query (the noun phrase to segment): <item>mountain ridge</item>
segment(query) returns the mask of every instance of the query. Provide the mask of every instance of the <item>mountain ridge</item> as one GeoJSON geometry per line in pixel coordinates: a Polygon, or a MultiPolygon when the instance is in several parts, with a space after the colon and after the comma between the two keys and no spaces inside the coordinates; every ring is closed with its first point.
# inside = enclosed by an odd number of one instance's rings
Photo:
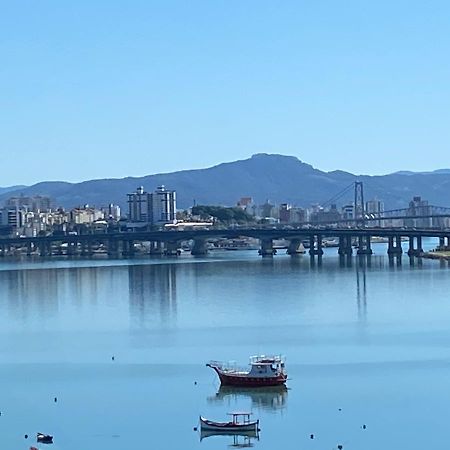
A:
{"type": "MultiPolygon", "coordinates": [[[[177,204],[180,209],[199,204],[235,205],[241,197],[250,196],[259,204],[269,200],[275,203],[289,203],[299,206],[306,207],[316,203],[322,204],[336,195],[356,180],[363,181],[366,200],[377,198],[383,200],[389,209],[405,207],[412,197],[418,195],[434,204],[449,205],[450,179],[450,170],[444,169],[424,174],[397,172],[392,174],[372,176],[366,175],[357,175],[341,170],[327,172],[317,169],[294,156],[258,153],[249,158],[236,161],[224,162],[211,167],[148,175],[141,177],[109,178],[90,180],[74,183],[59,181],[45,181],[16,189],[0,188],[0,202],[4,202],[8,197],[19,195],[48,195],[55,199],[56,205],[68,208],[88,204],[98,206],[105,206],[111,203],[119,204],[123,209],[126,205],[126,194],[133,191],[141,184],[148,192],[163,184],[168,188],[177,191],[177,204]]],[[[338,200],[337,204],[342,204],[352,200],[352,192],[338,200]]]]}

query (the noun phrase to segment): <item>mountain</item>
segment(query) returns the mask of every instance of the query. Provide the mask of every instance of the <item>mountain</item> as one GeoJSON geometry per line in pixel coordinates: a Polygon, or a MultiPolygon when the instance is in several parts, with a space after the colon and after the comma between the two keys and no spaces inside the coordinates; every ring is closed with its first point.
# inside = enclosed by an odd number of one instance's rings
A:
{"type": "Polygon", "coordinates": [[[450,169],[437,169],[439,170],[431,171],[420,172],[406,171],[399,171],[394,173],[394,174],[401,175],[413,175],[422,174],[426,175],[435,174],[450,174],[450,169]]]}
{"type": "Polygon", "coordinates": [[[353,199],[351,184],[356,180],[363,181],[365,200],[376,198],[384,201],[387,209],[401,208],[406,206],[413,196],[421,196],[432,204],[443,206],[450,206],[450,172],[446,170],[427,174],[397,173],[381,176],[359,176],[343,171],[326,172],[316,169],[294,157],[272,154],[257,154],[248,159],[220,164],[206,169],[189,170],[170,173],[118,179],[100,179],[78,183],[56,182],[44,182],[6,192],[0,192],[0,203],[12,195],[49,195],[55,199],[56,204],[68,208],[85,204],[104,206],[110,203],[119,204],[122,208],[126,208],[126,194],[141,186],[150,192],[163,183],[168,189],[177,190],[177,204],[180,209],[192,206],[194,202],[200,204],[234,205],[242,196],[251,196],[258,205],[268,200],[274,203],[288,203],[305,207],[316,203],[323,204],[336,196],[334,203],[340,205],[353,199]],[[340,197],[336,195],[347,189],[346,193],[340,197]]]}
{"type": "Polygon", "coordinates": [[[17,191],[17,190],[26,188],[26,186],[22,185],[18,185],[16,186],[4,187],[0,187],[0,195],[8,192],[17,191]]]}

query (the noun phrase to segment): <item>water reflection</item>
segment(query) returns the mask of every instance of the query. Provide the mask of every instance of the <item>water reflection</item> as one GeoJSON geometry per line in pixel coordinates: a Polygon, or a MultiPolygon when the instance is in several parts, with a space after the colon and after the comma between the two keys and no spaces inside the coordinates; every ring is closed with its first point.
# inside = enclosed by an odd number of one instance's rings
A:
{"type": "Polygon", "coordinates": [[[10,314],[21,319],[25,319],[34,308],[37,312],[37,316],[55,316],[58,311],[58,270],[26,270],[24,271],[16,271],[2,272],[0,275],[0,298],[6,299],[8,310],[10,314]]]}
{"type": "Polygon", "coordinates": [[[366,270],[366,266],[367,265],[363,264],[356,267],[356,279],[357,301],[358,319],[365,321],[367,318],[367,289],[366,270]]]}
{"type": "Polygon", "coordinates": [[[175,322],[177,315],[177,269],[175,264],[165,264],[163,265],[139,265],[129,266],[128,270],[129,276],[129,291],[130,313],[131,321],[133,326],[139,328],[147,328],[156,322],[166,325],[175,322]]]}
{"type": "Polygon", "coordinates": [[[228,447],[237,448],[245,448],[254,447],[253,440],[259,441],[259,436],[258,432],[254,431],[243,432],[235,433],[224,433],[212,431],[208,431],[202,430],[200,433],[200,441],[206,438],[213,437],[226,437],[231,439],[228,447]]]}
{"type": "Polygon", "coordinates": [[[274,412],[281,411],[287,407],[287,400],[288,390],[286,386],[278,386],[263,388],[251,389],[253,388],[238,388],[227,386],[221,386],[216,394],[208,398],[208,402],[225,404],[229,406],[235,405],[239,399],[243,397],[251,400],[252,409],[260,409],[274,412]]]}

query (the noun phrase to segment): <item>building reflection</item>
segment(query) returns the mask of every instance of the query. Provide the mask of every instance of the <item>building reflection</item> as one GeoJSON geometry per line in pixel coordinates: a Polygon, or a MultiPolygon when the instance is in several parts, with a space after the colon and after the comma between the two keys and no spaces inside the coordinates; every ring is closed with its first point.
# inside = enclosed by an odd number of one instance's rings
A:
{"type": "Polygon", "coordinates": [[[170,325],[176,320],[177,314],[177,294],[176,271],[177,269],[175,264],[156,264],[154,265],[131,265],[128,270],[129,276],[129,291],[130,315],[132,326],[139,328],[146,328],[153,324],[157,321],[164,325],[170,325]]]}
{"type": "Polygon", "coordinates": [[[63,315],[66,308],[82,309],[84,303],[89,301],[91,305],[97,304],[98,288],[98,277],[99,273],[97,268],[59,268],[13,270],[9,271],[0,271],[0,308],[6,308],[10,316],[29,323],[36,320],[41,321],[63,315]]]}
{"type": "Polygon", "coordinates": [[[367,266],[365,261],[361,260],[362,264],[358,264],[356,267],[356,290],[358,317],[359,321],[366,321],[367,317],[367,280],[366,278],[367,266]]]}
{"type": "Polygon", "coordinates": [[[30,317],[51,317],[57,315],[59,307],[58,282],[58,271],[55,269],[47,269],[43,270],[19,270],[0,272],[0,298],[5,299],[7,304],[1,305],[7,307],[9,314],[21,320],[25,320],[30,317]]]}
{"type": "Polygon", "coordinates": [[[244,398],[250,399],[251,403],[251,409],[265,410],[271,412],[283,411],[287,405],[288,390],[286,386],[278,386],[254,389],[250,388],[238,388],[226,386],[221,386],[216,394],[208,398],[208,402],[225,404],[228,406],[233,406],[237,403],[239,399],[244,398]]]}

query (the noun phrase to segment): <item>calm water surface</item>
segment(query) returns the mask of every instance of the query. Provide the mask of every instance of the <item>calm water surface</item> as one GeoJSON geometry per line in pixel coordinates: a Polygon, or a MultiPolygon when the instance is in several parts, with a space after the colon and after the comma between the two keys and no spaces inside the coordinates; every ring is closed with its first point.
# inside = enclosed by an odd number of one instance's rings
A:
{"type": "Polygon", "coordinates": [[[345,449],[447,449],[450,404],[450,270],[447,264],[426,260],[411,267],[405,256],[401,266],[389,264],[383,245],[377,245],[370,263],[359,263],[355,256],[351,266],[341,267],[333,249],[328,250],[321,266],[311,266],[308,256],[293,258],[282,255],[263,260],[254,252],[220,252],[201,259],[185,256],[175,259],[97,260],[0,261],[0,411],[1,449],[30,449],[37,431],[55,434],[54,450],[106,450],[147,448],[194,449],[227,449],[234,439],[226,436],[201,438],[194,430],[200,414],[221,421],[230,410],[252,410],[261,421],[261,435],[251,442],[257,449],[334,449],[341,443],[345,449]],[[204,365],[210,359],[248,361],[248,356],[260,353],[285,353],[290,377],[287,391],[229,391],[221,389],[213,372],[204,365]],[[34,436],[25,441],[24,434],[34,436]]]}

